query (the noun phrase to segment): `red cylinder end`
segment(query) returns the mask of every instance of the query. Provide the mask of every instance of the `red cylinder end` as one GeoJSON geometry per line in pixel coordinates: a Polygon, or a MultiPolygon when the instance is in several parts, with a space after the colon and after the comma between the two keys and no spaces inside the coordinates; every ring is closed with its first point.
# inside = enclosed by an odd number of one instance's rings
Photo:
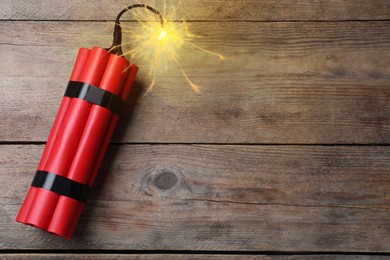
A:
{"type": "Polygon", "coordinates": [[[23,223],[25,222],[30,209],[32,203],[34,199],[37,188],[31,186],[28,191],[25,199],[21,206],[21,207],[18,214],[15,221],[23,223]]]}
{"type": "Polygon", "coordinates": [[[84,208],[84,204],[80,202],[70,198],[64,196],[60,196],[58,200],[56,209],[53,215],[49,226],[47,231],[63,237],[67,239],[71,239],[79,219],[84,208]]]}
{"type": "Polygon", "coordinates": [[[70,81],[80,81],[84,68],[85,67],[89,56],[91,52],[92,51],[86,48],[80,48],[71,74],[70,77],[70,81]]]}
{"type": "Polygon", "coordinates": [[[102,48],[98,47],[93,47],[90,55],[84,67],[84,69],[81,76],[79,81],[87,83],[95,86],[99,86],[102,77],[109,57],[109,55],[108,51],[102,48]]]}
{"type": "Polygon", "coordinates": [[[29,212],[24,222],[26,224],[32,225],[42,229],[46,230],[49,225],[56,204],[58,199],[59,195],[51,191],[45,189],[37,188],[36,191],[33,203],[35,203],[30,208],[29,212]]]}

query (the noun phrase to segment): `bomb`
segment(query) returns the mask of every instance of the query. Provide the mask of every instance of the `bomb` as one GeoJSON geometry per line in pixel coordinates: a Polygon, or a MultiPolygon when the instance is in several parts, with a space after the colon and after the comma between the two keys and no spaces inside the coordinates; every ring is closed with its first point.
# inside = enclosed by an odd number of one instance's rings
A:
{"type": "Polygon", "coordinates": [[[84,207],[89,192],[92,187],[118,121],[121,109],[128,96],[138,70],[137,66],[129,62],[123,55],[121,47],[121,30],[119,19],[123,13],[133,8],[142,7],[151,11],[158,15],[163,27],[163,20],[158,11],[151,7],[141,4],[137,4],[128,7],[120,12],[117,17],[114,30],[114,38],[112,46],[108,48],[94,47],[92,49],[80,48],[67,87],[36,172],[25,199],[16,218],[18,222],[34,226],[65,238],[71,239],[84,207]]]}

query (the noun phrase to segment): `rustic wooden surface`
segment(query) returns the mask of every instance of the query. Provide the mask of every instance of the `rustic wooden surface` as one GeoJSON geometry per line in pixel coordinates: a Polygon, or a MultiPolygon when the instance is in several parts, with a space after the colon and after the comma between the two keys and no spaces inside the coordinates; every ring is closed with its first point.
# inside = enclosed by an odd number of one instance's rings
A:
{"type": "MultiPolygon", "coordinates": [[[[98,259],[112,258],[157,259],[273,259],[278,258],[301,259],[378,259],[390,253],[390,1],[369,0],[345,1],[280,1],[272,0],[222,1],[168,1],[168,7],[179,5],[176,16],[188,19],[191,30],[201,36],[197,45],[226,55],[226,61],[220,62],[209,56],[184,48],[182,64],[194,81],[205,86],[200,94],[194,94],[175,68],[160,73],[154,91],[143,97],[149,81],[144,63],[138,64],[141,70],[120,124],[73,240],[68,241],[15,222],[15,217],[25,195],[38,162],[79,47],[97,45],[105,47],[110,45],[113,19],[118,11],[133,1],[44,1],[32,2],[5,0],[0,3],[0,216],[0,250],[6,258],[52,257],[98,259]],[[86,254],[75,255],[76,250],[82,250],[86,254]]],[[[137,25],[128,14],[123,25],[128,28],[137,25]]],[[[155,6],[161,9],[161,1],[156,1],[155,6]]]]}
{"type": "MultiPolygon", "coordinates": [[[[222,63],[209,56],[191,52],[183,60],[183,65],[198,84],[205,85],[201,94],[194,94],[177,69],[161,72],[153,92],[138,101],[132,114],[124,112],[124,119],[114,140],[122,142],[205,143],[369,143],[379,144],[390,142],[390,87],[390,21],[372,22],[332,23],[267,23],[263,24],[236,22],[225,27],[219,22],[190,24],[195,33],[203,34],[198,45],[226,54],[228,60],[222,63]],[[218,43],[227,40],[223,45],[218,43]]],[[[0,28],[3,33],[5,47],[0,49],[1,60],[0,83],[3,108],[0,117],[0,139],[6,141],[45,141],[47,137],[79,46],[91,46],[95,43],[108,47],[110,38],[112,27],[111,23],[59,22],[7,22],[1,23],[0,28]]],[[[148,81],[143,64],[138,64],[142,70],[135,91],[146,88],[148,81]]]]}
{"type": "MultiPolygon", "coordinates": [[[[177,17],[189,20],[208,20],[213,21],[218,20],[231,21],[314,21],[355,20],[374,20],[389,19],[389,0],[349,0],[345,1],[331,0],[300,0],[296,1],[284,0],[244,0],[240,1],[234,0],[198,0],[194,1],[190,0],[165,0],[167,4],[168,9],[172,8],[176,9],[177,17]]],[[[118,0],[114,1],[92,0],[70,0],[65,2],[61,0],[44,0],[27,2],[22,0],[3,0],[0,12],[0,19],[12,20],[112,20],[117,14],[119,9],[135,3],[140,3],[139,1],[131,0],[118,0]]],[[[146,0],[141,3],[150,4],[163,11],[163,1],[151,0],[146,0]]],[[[131,13],[126,18],[131,20],[131,13]]]]}

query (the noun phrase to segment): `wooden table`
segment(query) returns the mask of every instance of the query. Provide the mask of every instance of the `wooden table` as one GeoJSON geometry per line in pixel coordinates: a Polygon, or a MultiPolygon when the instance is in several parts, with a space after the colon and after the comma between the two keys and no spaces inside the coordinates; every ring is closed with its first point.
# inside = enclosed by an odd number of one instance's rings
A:
{"type": "MultiPolygon", "coordinates": [[[[272,259],[280,257],[303,259],[314,257],[324,259],[347,258],[375,258],[390,254],[390,0],[349,0],[341,1],[313,0],[181,1],[175,17],[187,19],[192,32],[200,36],[196,41],[200,47],[223,54],[227,59],[223,62],[185,46],[181,51],[183,67],[194,82],[204,86],[199,94],[193,92],[177,67],[159,72],[153,91],[143,96],[151,79],[147,74],[149,61],[139,63],[140,73],[94,188],[73,239],[69,241],[15,222],[15,217],[29,187],[54,119],[79,47],[110,46],[113,21],[119,10],[134,1],[44,0],[37,2],[5,0],[0,3],[0,145],[0,246],[2,254],[24,258],[33,256],[73,258],[76,254],[93,259],[104,259],[109,257],[147,259],[200,259],[212,257],[219,259],[272,259]]],[[[137,25],[127,13],[123,24],[129,29],[137,25]]],[[[168,1],[168,7],[178,5],[179,0],[168,1]]],[[[162,10],[162,2],[153,5],[162,10]]]]}

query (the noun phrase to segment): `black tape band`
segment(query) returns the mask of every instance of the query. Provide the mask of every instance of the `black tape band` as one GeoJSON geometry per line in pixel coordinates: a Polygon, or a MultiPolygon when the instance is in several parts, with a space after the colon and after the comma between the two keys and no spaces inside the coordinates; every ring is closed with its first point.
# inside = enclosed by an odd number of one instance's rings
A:
{"type": "Polygon", "coordinates": [[[69,81],[67,88],[64,95],[65,96],[73,98],[78,98],[89,102],[106,108],[110,110],[115,114],[119,115],[123,102],[120,97],[110,92],[89,84],[81,82],[73,81],[69,81]]]}
{"type": "Polygon", "coordinates": [[[36,172],[31,186],[44,189],[49,190],[56,193],[79,201],[83,203],[86,201],[90,188],[88,185],[84,185],[80,183],[64,177],[45,171],[40,171],[36,171],[36,172]]]}

